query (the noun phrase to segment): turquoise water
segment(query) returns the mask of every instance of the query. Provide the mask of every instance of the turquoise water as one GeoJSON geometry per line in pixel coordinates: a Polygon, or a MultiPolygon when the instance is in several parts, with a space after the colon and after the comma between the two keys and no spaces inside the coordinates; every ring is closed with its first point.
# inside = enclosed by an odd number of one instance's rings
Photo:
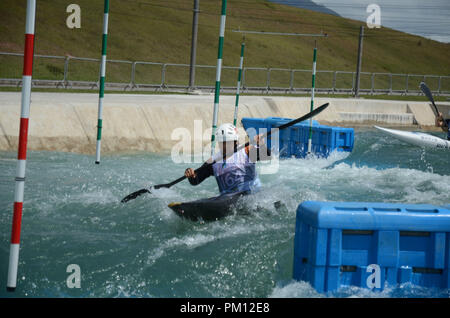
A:
{"type": "Polygon", "coordinates": [[[174,164],[167,155],[139,154],[103,155],[101,165],[94,165],[94,156],[51,152],[29,152],[22,228],[18,286],[15,293],[5,293],[13,206],[16,153],[0,152],[0,297],[16,296],[41,297],[449,297],[449,291],[430,289],[406,285],[377,292],[351,287],[333,293],[319,294],[307,283],[292,281],[293,247],[296,208],[303,200],[378,201],[412,203],[450,204],[450,152],[422,149],[407,145],[372,130],[360,130],[355,133],[355,150],[350,154],[334,154],[329,159],[282,160],[277,175],[261,175],[263,190],[244,205],[250,214],[230,216],[220,221],[203,224],[182,220],[166,207],[168,203],[213,196],[217,194],[217,187],[213,178],[194,188],[185,181],[169,189],[163,189],[124,204],[119,202],[124,196],[145,186],[172,181],[182,175],[188,164],[174,164]],[[70,263],[79,265],[81,272],[81,288],[68,288],[66,282],[70,274],[65,271],[70,263]],[[276,210],[272,203],[279,200],[284,204],[276,210]]]}

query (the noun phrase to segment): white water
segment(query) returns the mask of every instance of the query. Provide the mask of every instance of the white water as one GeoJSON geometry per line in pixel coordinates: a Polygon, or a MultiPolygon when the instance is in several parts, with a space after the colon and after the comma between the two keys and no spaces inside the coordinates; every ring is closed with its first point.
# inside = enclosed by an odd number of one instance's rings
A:
{"type": "MultiPolygon", "coordinates": [[[[361,131],[356,134],[354,151],[350,154],[337,153],[326,159],[309,158],[281,160],[278,173],[273,175],[260,175],[263,189],[243,204],[248,214],[230,216],[221,221],[202,224],[181,220],[166,205],[173,201],[185,201],[217,195],[217,185],[212,177],[195,188],[185,181],[169,189],[161,189],[150,195],[145,195],[124,205],[119,202],[126,195],[148,185],[168,182],[177,178],[184,172],[186,164],[173,164],[168,157],[144,154],[104,156],[100,166],[94,164],[94,159],[89,156],[46,152],[30,152],[27,167],[27,178],[22,226],[18,296],[137,297],[448,297],[448,291],[440,291],[407,285],[386,288],[382,293],[351,287],[333,293],[319,294],[308,283],[292,281],[293,249],[296,209],[304,200],[349,201],[372,201],[409,203],[450,204],[450,153],[424,150],[410,146],[371,131],[361,131]],[[67,264],[79,264],[83,272],[82,290],[68,290],[65,284],[67,264]],[[277,210],[272,204],[279,200],[283,206],[277,210]]],[[[15,153],[0,153],[0,234],[0,259],[7,260],[14,193],[15,153]]],[[[0,262],[0,275],[7,276],[7,262],[0,262]]],[[[6,296],[4,282],[0,279],[0,296],[6,296]]]]}

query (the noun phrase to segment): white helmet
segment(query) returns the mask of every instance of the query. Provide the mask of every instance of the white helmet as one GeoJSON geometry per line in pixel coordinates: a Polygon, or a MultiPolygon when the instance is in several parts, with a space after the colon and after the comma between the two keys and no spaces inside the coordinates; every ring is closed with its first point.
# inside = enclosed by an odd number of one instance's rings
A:
{"type": "Polygon", "coordinates": [[[237,128],[233,125],[229,123],[226,123],[219,126],[216,131],[216,137],[218,142],[237,141],[238,139],[238,135],[237,128]]]}

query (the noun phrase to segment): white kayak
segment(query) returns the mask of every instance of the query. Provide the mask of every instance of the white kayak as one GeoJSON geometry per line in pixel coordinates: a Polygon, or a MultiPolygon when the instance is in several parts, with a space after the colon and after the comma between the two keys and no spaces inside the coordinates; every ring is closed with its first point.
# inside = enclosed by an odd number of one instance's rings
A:
{"type": "Polygon", "coordinates": [[[432,135],[420,132],[412,132],[392,129],[382,128],[384,127],[373,126],[377,129],[404,142],[412,144],[421,147],[444,149],[450,150],[450,141],[448,141],[432,135]]]}

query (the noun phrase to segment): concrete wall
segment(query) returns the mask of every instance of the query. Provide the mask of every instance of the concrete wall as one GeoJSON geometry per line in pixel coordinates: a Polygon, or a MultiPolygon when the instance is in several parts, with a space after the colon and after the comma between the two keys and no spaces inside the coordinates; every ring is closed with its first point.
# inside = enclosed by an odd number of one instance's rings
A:
{"type": "MultiPolygon", "coordinates": [[[[194,138],[193,145],[198,147],[209,143],[214,95],[156,95],[106,94],[104,104],[102,144],[102,153],[140,151],[169,152],[179,139],[173,140],[172,133],[176,133],[175,129],[186,128],[194,138]],[[197,123],[197,129],[194,134],[194,120],[202,121],[197,123]]],[[[29,129],[28,149],[65,151],[94,154],[95,150],[98,98],[98,94],[62,93],[33,93],[32,98],[29,129]]],[[[351,99],[316,98],[316,107],[329,101],[330,107],[315,118],[321,123],[342,126],[356,126],[377,124],[391,126],[419,126],[432,129],[434,122],[434,114],[429,104],[425,102],[416,102],[351,99]]],[[[310,98],[286,97],[267,97],[241,96],[239,112],[239,117],[278,117],[297,118],[308,112],[310,107],[310,98]]],[[[2,92],[0,96],[0,150],[17,151],[21,97],[20,93],[2,92]]],[[[219,123],[232,122],[234,110],[234,96],[222,96],[220,100],[219,123]]],[[[241,138],[245,135],[241,130],[241,138]]]]}

